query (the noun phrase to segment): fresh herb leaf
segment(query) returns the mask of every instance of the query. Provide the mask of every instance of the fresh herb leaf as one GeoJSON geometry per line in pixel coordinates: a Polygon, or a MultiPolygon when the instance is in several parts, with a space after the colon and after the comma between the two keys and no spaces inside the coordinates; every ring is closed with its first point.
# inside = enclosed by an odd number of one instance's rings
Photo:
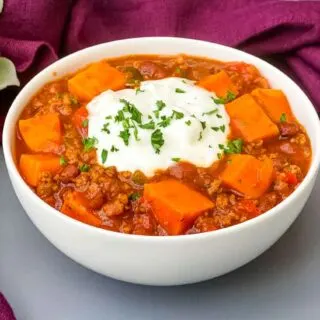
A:
{"type": "Polygon", "coordinates": [[[187,120],[189,121],[185,121],[185,124],[189,126],[191,125],[191,120],[187,120]]]}
{"type": "Polygon", "coordinates": [[[175,162],[178,162],[182,159],[180,158],[171,158],[171,160],[175,162]]]}
{"type": "Polygon", "coordinates": [[[110,131],[108,127],[109,127],[110,123],[105,123],[102,128],[101,131],[103,132],[107,132],[105,133],[110,134],[110,131]]]}
{"type": "Polygon", "coordinates": [[[142,92],[144,92],[144,90],[141,90],[140,87],[136,89],[136,95],[142,92]]]}
{"type": "Polygon", "coordinates": [[[79,168],[80,171],[83,172],[88,172],[90,168],[91,167],[87,164],[82,164],[79,168]]]}
{"type": "Polygon", "coordinates": [[[217,156],[219,160],[222,158],[222,154],[220,153],[218,153],[217,156]]]}
{"type": "Polygon", "coordinates": [[[206,128],[206,122],[204,121],[200,121],[202,128],[204,131],[206,128]]]}
{"type": "Polygon", "coordinates": [[[86,119],[82,121],[82,127],[84,128],[88,127],[88,119],[86,119]]]}
{"type": "Polygon", "coordinates": [[[105,119],[108,120],[112,119],[112,116],[110,115],[108,116],[106,116],[105,119]]]}
{"type": "Polygon", "coordinates": [[[148,119],[151,120],[152,120],[152,116],[150,115],[148,115],[148,119]]]}
{"type": "Polygon", "coordinates": [[[61,166],[65,166],[67,164],[67,160],[63,157],[65,156],[61,156],[59,160],[59,162],[61,166]]]}
{"type": "Polygon", "coordinates": [[[161,111],[165,106],[166,108],[166,104],[163,102],[165,101],[159,100],[157,102],[156,100],[156,105],[159,111],[161,111]]]}
{"type": "Polygon", "coordinates": [[[186,80],[183,79],[182,82],[186,84],[187,83],[186,80]]]}
{"type": "Polygon", "coordinates": [[[202,116],[207,115],[211,115],[219,111],[218,110],[216,107],[215,109],[211,110],[212,111],[202,113],[202,116]]]}
{"type": "Polygon", "coordinates": [[[94,146],[98,143],[98,139],[95,137],[90,137],[83,139],[83,141],[84,151],[87,152],[94,148],[96,147],[94,146]]]}
{"type": "Polygon", "coordinates": [[[141,124],[142,120],[142,113],[133,105],[132,104],[130,111],[131,115],[131,119],[139,124],[141,124]]]}
{"type": "Polygon", "coordinates": [[[219,127],[211,127],[211,129],[217,132],[218,130],[219,132],[219,127]]]}
{"type": "Polygon", "coordinates": [[[280,123],[285,123],[287,120],[286,113],[282,113],[280,117],[280,123]]]}
{"type": "Polygon", "coordinates": [[[228,146],[224,147],[224,153],[229,154],[237,154],[242,152],[243,144],[243,140],[241,139],[237,139],[229,141],[228,141],[227,145],[228,146]]]}
{"type": "Polygon", "coordinates": [[[215,104],[225,104],[230,102],[236,98],[236,96],[233,92],[229,91],[228,91],[226,96],[222,98],[214,98],[212,97],[213,100],[215,104]]]}
{"type": "Polygon", "coordinates": [[[213,148],[212,145],[207,146],[212,149],[213,148]]]}
{"type": "Polygon", "coordinates": [[[130,194],[129,199],[129,200],[134,201],[138,200],[141,196],[138,192],[137,192],[130,194]]]}
{"type": "Polygon", "coordinates": [[[160,153],[160,148],[163,146],[164,142],[163,135],[160,129],[157,129],[152,133],[151,138],[151,143],[154,149],[157,154],[160,153]]]}
{"type": "Polygon", "coordinates": [[[185,91],[179,88],[176,88],[175,91],[177,93],[185,93],[185,91]]]}
{"type": "Polygon", "coordinates": [[[219,144],[218,146],[220,150],[224,150],[224,148],[225,148],[223,144],[219,144]]]}
{"type": "Polygon", "coordinates": [[[108,151],[105,149],[103,149],[101,153],[101,159],[103,164],[106,162],[108,154],[108,151]]]}
{"type": "Polygon", "coordinates": [[[114,118],[115,122],[120,122],[124,120],[125,119],[124,112],[121,110],[120,109],[117,113],[117,114],[114,118]]]}
{"type": "Polygon", "coordinates": [[[116,148],[113,144],[110,151],[113,152],[118,152],[119,150],[120,149],[116,148]]]}
{"type": "Polygon", "coordinates": [[[138,134],[138,130],[136,126],[134,126],[134,136],[136,141],[140,141],[138,134]]]}
{"type": "Polygon", "coordinates": [[[218,118],[222,118],[223,117],[219,114],[216,114],[217,119],[218,118]]]}
{"type": "Polygon", "coordinates": [[[162,121],[158,123],[158,126],[161,127],[166,127],[170,125],[171,119],[170,117],[162,116],[161,119],[162,121]]]}
{"type": "Polygon", "coordinates": [[[202,130],[199,134],[199,136],[198,141],[202,140],[203,136],[203,132],[202,130]]]}
{"type": "Polygon", "coordinates": [[[173,110],[172,117],[173,118],[174,118],[178,120],[183,118],[184,116],[185,115],[181,112],[180,112],[173,110]]]}
{"type": "Polygon", "coordinates": [[[153,113],[154,113],[156,118],[157,118],[158,120],[159,116],[160,111],[158,110],[154,110],[153,113]]]}
{"type": "Polygon", "coordinates": [[[223,125],[219,127],[222,132],[224,133],[225,131],[225,125],[223,125]]]}
{"type": "Polygon", "coordinates": [[[130,134],[129,129],[124,129],[126,130],[120,131],[119,137],[123,139],[125,145],[128,146],[129,142],[130,134]]]}
{"type": "Polygon", "coordinates": [[[155,127],[155,124],[153,120],[149,122],[144,124],[139,125],[140,128],[145,129],[152,129],[152,131],[155,127]]]}

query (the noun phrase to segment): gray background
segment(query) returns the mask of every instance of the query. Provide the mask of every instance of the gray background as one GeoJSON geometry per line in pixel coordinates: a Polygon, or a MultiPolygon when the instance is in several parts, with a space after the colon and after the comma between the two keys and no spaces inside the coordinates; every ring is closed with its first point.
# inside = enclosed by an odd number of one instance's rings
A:
{"type": "Polygon", "coordinates": [[[320,217],[319,206],[320,178],[303,212],[287,233],[268,251],[254,261],[232,273],[217,279],[193,285],[177,287],[151,287],[128,284],[107,278],[90,271],[76,264],[53,247],[37,230],[25,214],[16,197],[9,181],[1,149],[0,151],[0,289],[11,303],[18,319],[28,320],[93,319],[205,319],[320,319],[320,217]]]}

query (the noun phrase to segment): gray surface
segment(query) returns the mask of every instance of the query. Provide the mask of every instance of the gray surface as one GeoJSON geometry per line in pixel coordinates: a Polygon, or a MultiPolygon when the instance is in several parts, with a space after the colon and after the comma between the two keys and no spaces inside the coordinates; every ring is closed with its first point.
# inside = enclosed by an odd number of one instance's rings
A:
{"type": "Polygon", "coordinates": [[[254,261],[242,268],[221,278],[194,285],[179,287],[147,287],[128,284],[107,278],[85,269],[66,257],[51,245],[37,230],[25,214],[14,193],[9,181],[1,150],[0,157],[0,288],[9,300],[19,320],[23,320],[110,319],[243,319],[320,319],[320,213],[317,209],[320,205],[319,193],[320,189],[320,177],[315,189],[302,214],[287,233],[267,252],[254,261]]]}

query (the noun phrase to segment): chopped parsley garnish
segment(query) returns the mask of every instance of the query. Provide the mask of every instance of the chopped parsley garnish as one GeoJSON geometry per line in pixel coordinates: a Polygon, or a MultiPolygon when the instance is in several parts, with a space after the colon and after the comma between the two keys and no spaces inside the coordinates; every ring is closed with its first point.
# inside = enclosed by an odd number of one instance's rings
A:
{"type": "Polygon", "coordinates": [[[184,116],[185,115],[181,112],[180,112],[173,110],[172,117],[173,118],[174,118],[178,120],[183,118],[184,116]]]}
{"type": "Polygon", "coordinates": [[[189,121],[185,121],[185,124],[189,126],[191,125],[191,120],[187,120],[189,121]]]}
{"type": "Polygon", "coordinates": [[[218,128],[224,133],[225,131],[225,125],[223,125],[218,128]]]}
{"type": "Polygon", "coordinates": [[[222,154],[220,153],[218,153],[217,156],[219,160],[222,158],[222,154]]]}
{"type": "Polygon", "coordinates": [[[175,162],[178,162],[182,159],[180,158],[172,158],[171,160],[175,162]]]}
{"type": "Polygon", "coordinates": [[[287,120],[286,113],[282,113],[280,117],[280,123],[285,123],[287,120]]]}
{"type": "Polygon", "coordinates": [[[218,118],[222,118],[223,117],[219,114],[216,114],[217,119],[218,118]]]}
{"type": "Polygon", "coordinates": [[[223,144],[219,144],[218,146],[220,150],[224,150],[224,145],[223,144]]]}
{"type": "Polygon", "coordinates": [[[152,133],[151,138],[151,143],[156,153],[159,154],[160,152],[160,148],[163,146],[164,142],[163,135],[160,129],[157,129],[152,133]]]}
{"type": "Polygon", "coordinates": [[[218,132],[220,128],[218,127],[211,127],[211,129],[217,132],[217,130],[218,132]]]}
{"type": "Polygon", "coordinates": [[[213,148],[212,145],[207,146],[212,149],[213,148]]]}
{"type": "Polygon", "coordinates": [[[109,127],[110,123],[105,123],[102,128],[101,131],[106,132],[108,134],[110,134],[110,131],[108,127],[109,127]]]}
{"type": "Polygon", "coordinates": [[[105,119],[108,120],[112,119],[112,116],[110,115],[108,116],[106,116],[105,119]]]}
{"type": "Polygon", "coordinates": [[[59,162],[61,166],[65,166],[67,164],[67,160],[63,157],[65,156],[61,156],[59,160],[59,162]]]}
{"type": "Polygon", "coordinates": [[[84,151],[87,152],[94,148],[96,147],[94,146],[98,143],[98,139],[94,137],[90,137],[83,139],[83,141],[84,151]]]}
{"type": "Polygon", "coordinates": [[[124,120],[125,119],[124,112],[121,110],[120,109],[117,113],[117,114],[114,119],[115,119],[115,122],[120,122],[124,120]]]}
{"type": "Polygon", "coordinates": [[[124,106],[123,111],[131,114],[131,119],[136,122],[140,124],[141,124],[142,114],[133,104],[128,101],[124,99],[120,99],[120,102],[124,104],[124,106]]]}
{"type": "Polygon", "coordinates": [[[86,119],[82,121],[82,127],[84,128],[88,127],[88,119],[86,119]]]}
{"type": "Polygon", "coordinates": [[[160,110],[154,110],[153,113],[154,113],[156,118],[158,119],[159,117],[160,110]]]}
{"type": "Polygon", "coordinates": [[[119,137],[123,139],[125,145],[128,146],[129,142],[130,134],[129,129],[124,129],[126,130],[120,131],[119,137]]]}
{"type": "Polygon", "coordinates": [[[83,172],[88,172],[90,168],[91,167],[87,164],[82,164],[79,168],[80,171],[83,172]]]}
{"type": "Polygon", "coordinates": [[[140,128],[145,129],[153,129],[155,128],[155,124],[153,120],[149,122],[144,124],[139,125],[140,128]]]}
{"type": "Polygon", "coordinates": [[[101,153],[101,159],[103,164],[106,162],[108,154],[108,151],[105,149],[103,149],[101,153]]]}
{"type": "Polygon", "coordinates": [[[161,119],[162,121],[158,123],[159,128],[160,127],[164,127],[162,128],[169,126],[171,121],[171,118],[170,117],[162,116],[161,115],[161,119]]]}
{"type": "Polygon", "coordinates": [[[139,93],[144,92],[144,90],[141,90],[140,87],[136,89],[136,95],[139,93]]]}
{"type": "Polygon", "coordinates": [[[185,91],[179,88],[176,88],[175,91],[177,93],[185,93],[185,91]]]}
{"type": "Polygon", "coordinates": [[[166,108],[166,104],[161,100],[158,100],[157,102],[156,100],[156,105],[159,111],[161,111],[165,106],[166,108]]]}
{"type": "Polygon", "coordinates": [[[217,108],[212,110],[211,111],[202,113],[202,116],[207,115],[211,115],[219,111],[218,110],[217,108]]]}
{"type": "Polygon", "coordinates": [[[206,128],[206,122],[204,121],[200,121],[202,128],[204,131],[206,128]]]}
{"type": "Polygon", "coordinates": [[[242,152],[243,144],[243,140],[241,139],[237,139],[229,141],[228,142],[226,148],[224,145],[224,153],[229,154],[235,154],[240,153],[242,152]]]}
{"type": "Polygon", "coordinates": [[[215,104],[225,104],[230,102],[235,99],[236,95],[236,94],[232,93],[234,92],[228,91],[226,96],[222,98],[214,98],[212,97],[213,100],[215,104]]]}
{"type": "Polygon", "coordinates": [[[134,201],[138,200],[141,196],[138,192],[137,192],[130,194],[129,199],[129,200],[134,201]]]}
{"type": "Polygon", "coordinates": [[[136,126],[134,126],[134,136],[136,141],[140,141],[138,134],[138,130],[136,126]]]}
{"type": "Polygon", "coordinates": [[[110,150],[112,152],[118,152],[119,150],[120,149],[116,148],[113,144],[110,150]]]}
{"type": "Polygon", "coordinates": [[[202,130],[199,134],[199,136],[198,141],[202,140],[203,136],[203,132],[202,130]]]}

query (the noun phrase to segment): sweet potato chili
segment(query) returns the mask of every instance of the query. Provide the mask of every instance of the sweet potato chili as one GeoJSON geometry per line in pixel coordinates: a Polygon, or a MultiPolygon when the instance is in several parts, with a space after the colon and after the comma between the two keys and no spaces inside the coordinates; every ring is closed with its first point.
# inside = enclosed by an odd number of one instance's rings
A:
{"type": "MultiPolygon", "coordinates": [[[[45,85],[28,103],[23,111],[17,124],[16,147],[17,166],[24,180],[41,199],[64,214],[90,225],[101,228],[123,233],[156,236],[192,234],[216,230],[240,223],[265,213],[291,194],[301,182],[307,173],[312,155],[309,139],[305,130],[294,117],[284,93],[278,89],[271,89],[268,82],[254,66],[241,62],[224,62],[189,56],[141,56],[134,55],[94,63],[76,73],[45,85]],[[214,93],[214,103],[223,105],[230,118],[230,131],[227,144],[219,145],[218,158],[209,168],[198,167],[182,159],[174,158],[172,164],[165,170],[159,170],[152,177],[148,177],[141,171],[117,171],[117,166],[107,166],[107,156],[118,150],[119,145],[97,154],[95,137],[88,137],[88,115],[87,104],[96,96],[109,89],[116,91],[126,88],[134,88],[138,95],[141,81],[169,78],[177,77],[196,81],[196,85],[214,93]]],[[[155,153],[161,154],[165,142],[162,137],[162,128],[179,118],[164,118],[162,124],[155,127],[156,117],[143,124],[138,116],[132,117],[139,108],[127,102],[125,111],[130,112],[133,125],[138,124],[139,130],[150,130],[151,140],[155,153]]],[[[120,133],[123,148],[130,144],[138,130],[129,126],[120,133]]],[[[222,133],[226,130],[226,125],[206,129],[222,133]]],[[[108,121],[103,129],[108,139],[108,121]]],[[[177,94],[183,94],[182,89],[176,88],[177,94]]],[[[185,125],[189,125],[191,121],[185,121],[185,125]]]]}

